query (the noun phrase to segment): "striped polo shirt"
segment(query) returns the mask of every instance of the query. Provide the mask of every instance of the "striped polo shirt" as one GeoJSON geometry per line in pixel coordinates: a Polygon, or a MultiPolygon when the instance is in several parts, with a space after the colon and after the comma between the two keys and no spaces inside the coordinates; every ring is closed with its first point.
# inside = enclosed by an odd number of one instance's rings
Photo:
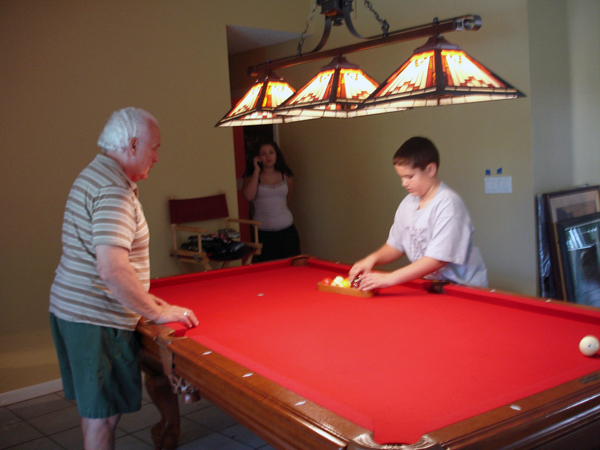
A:
{"type": "Polygon", "coordinates": [[[137,193],[137,185],[128,178],[117,162],[100,153],[77,177],[68,196],[62,228],[62,255],[50,293],[50,312],[64,320],[130,330],[134,330],[140,316],[118,302],[113,296],[98,274],[96,256],[96,245],[111,245],[126,248],[129,252],[129,260],[145,289],[149,288],[150,271],[149,258],[149,231],[137,193]]]}

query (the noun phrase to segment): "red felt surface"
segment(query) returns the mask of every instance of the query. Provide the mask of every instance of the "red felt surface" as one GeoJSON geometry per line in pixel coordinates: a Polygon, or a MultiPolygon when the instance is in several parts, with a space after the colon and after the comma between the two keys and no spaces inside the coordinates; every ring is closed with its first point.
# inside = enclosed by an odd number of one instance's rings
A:
{"type": "Polygon", "coordinates": [[[196,279],[192,275],[179,285],[180,278],[153,284],[152,293],[172,303],[193,308],[200,321],[199,327],[187,331],[187,336],[316,403],[374,432],[375,440],[380,443],[414,443],[425,433],[507,404],[596,370],[600,370],[600,357],[584,357],[578,349],[579,339],[588,334],[600,335],[600,312],[567,313],[570,308],[517,297],[458,287],[448,287],[445,295],[428,294],[419,284],[383,290],[380,295],[368,299],[316,291],[316,283],[325,277],[347,272],[347,268],[326,264],[291,268],[288,263],[255,265],[252,269],[225,271],[196,279]]]}

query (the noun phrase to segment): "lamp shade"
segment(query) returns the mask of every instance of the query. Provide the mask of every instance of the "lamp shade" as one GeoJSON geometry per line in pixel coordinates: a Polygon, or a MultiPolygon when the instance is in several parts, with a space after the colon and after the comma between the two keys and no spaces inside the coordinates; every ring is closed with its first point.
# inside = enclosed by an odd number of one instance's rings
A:
{"type": "Polygon", "coordinates": [[[508,99],[524,97],[523,93],[506,82],[461,50],[459,46],[448,43],[443,37],[434,36],[423,46],[415,50],[414,54],[367,98],[361,106],[364,110],[362,114],[389,112],[401,109],[425,106],[435,106],[508,99]]]}
{"type": "Polygon", "coordinates": [[[287,118],[278,115],[273,112],[276,107],[293,94],[295,91],[285,80],[270,72],[262,78],[255,81],[255,83],[239,102],[217,123],[217,127],[273,124],[287,122],[310,119],[314,117],[291,117],[287,118]]]}
{"type": "Polygon", "coordinates": [[[356,110],[359,104],[365,99],[378,87],[378,83],[372,78],[366,74],[356,65],[349,63],[342,55],[333,59],[331,63],[321,68],[320,72],[302,88],[275,109],[275,113],[289,117],[331,117],[344,118],[356,116],[356,110]]]}

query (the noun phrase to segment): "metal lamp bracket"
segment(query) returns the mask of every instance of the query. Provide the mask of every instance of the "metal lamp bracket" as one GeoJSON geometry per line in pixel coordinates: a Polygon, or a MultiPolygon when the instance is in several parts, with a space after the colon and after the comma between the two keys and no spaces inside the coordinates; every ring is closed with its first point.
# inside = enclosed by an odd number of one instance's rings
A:
{"type": "MultiPolygon", "coordinates": [[[[351,14],[353,10],[352,4],[354,0],[316,0],[315,6],[309,17],[305,31],[303,32],[299,42],[297,56],[302,55],[302,46],[306,37],[306,34],[315,12],[317,6],[321,6],[321,14],[325,15],[325,23],[323,33],[319,42],[315,48],[306,54],[311,54],[317,52],[323,48],[327,42],[330,35],[332,25],[335,26],[340,26],[345,23],[345,24],[352,35],[360,39],[372,39],[364,36],[358,33],[352,21],[351,14]]],[[[366,7],[374,14],[377,21],[381,24],[382,32],[382,36],[387,36],[389,29],[389,25],[387,21],[381,19],[369,0],[364,0],[366,7]]]]}

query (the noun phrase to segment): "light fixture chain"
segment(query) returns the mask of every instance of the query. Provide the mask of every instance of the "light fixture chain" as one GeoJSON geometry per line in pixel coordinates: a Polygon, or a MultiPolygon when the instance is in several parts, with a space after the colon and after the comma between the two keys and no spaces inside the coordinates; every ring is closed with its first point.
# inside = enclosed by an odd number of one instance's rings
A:
{"type": "Polygon", "coordinates": [[[300,56],[302,53],[302,47],[306,38],[307,34],[309,28],[317,8],[318,4],[318,0],[316,0],[311,13],[309,17],[306,22],[306,27],[301,36],[298,44],[297,53],[300,56]]]}
{"type": "Polygon", "coordinates": [[[384,36],[387,36],[389,31],[389,24],[386,19],[381,19],[381,18],[378,13],[374,10],[372,3],[368,0],[364,0],[365,7],[374,14],[376,19],[381,25],[382,30],[384,36]]]}

